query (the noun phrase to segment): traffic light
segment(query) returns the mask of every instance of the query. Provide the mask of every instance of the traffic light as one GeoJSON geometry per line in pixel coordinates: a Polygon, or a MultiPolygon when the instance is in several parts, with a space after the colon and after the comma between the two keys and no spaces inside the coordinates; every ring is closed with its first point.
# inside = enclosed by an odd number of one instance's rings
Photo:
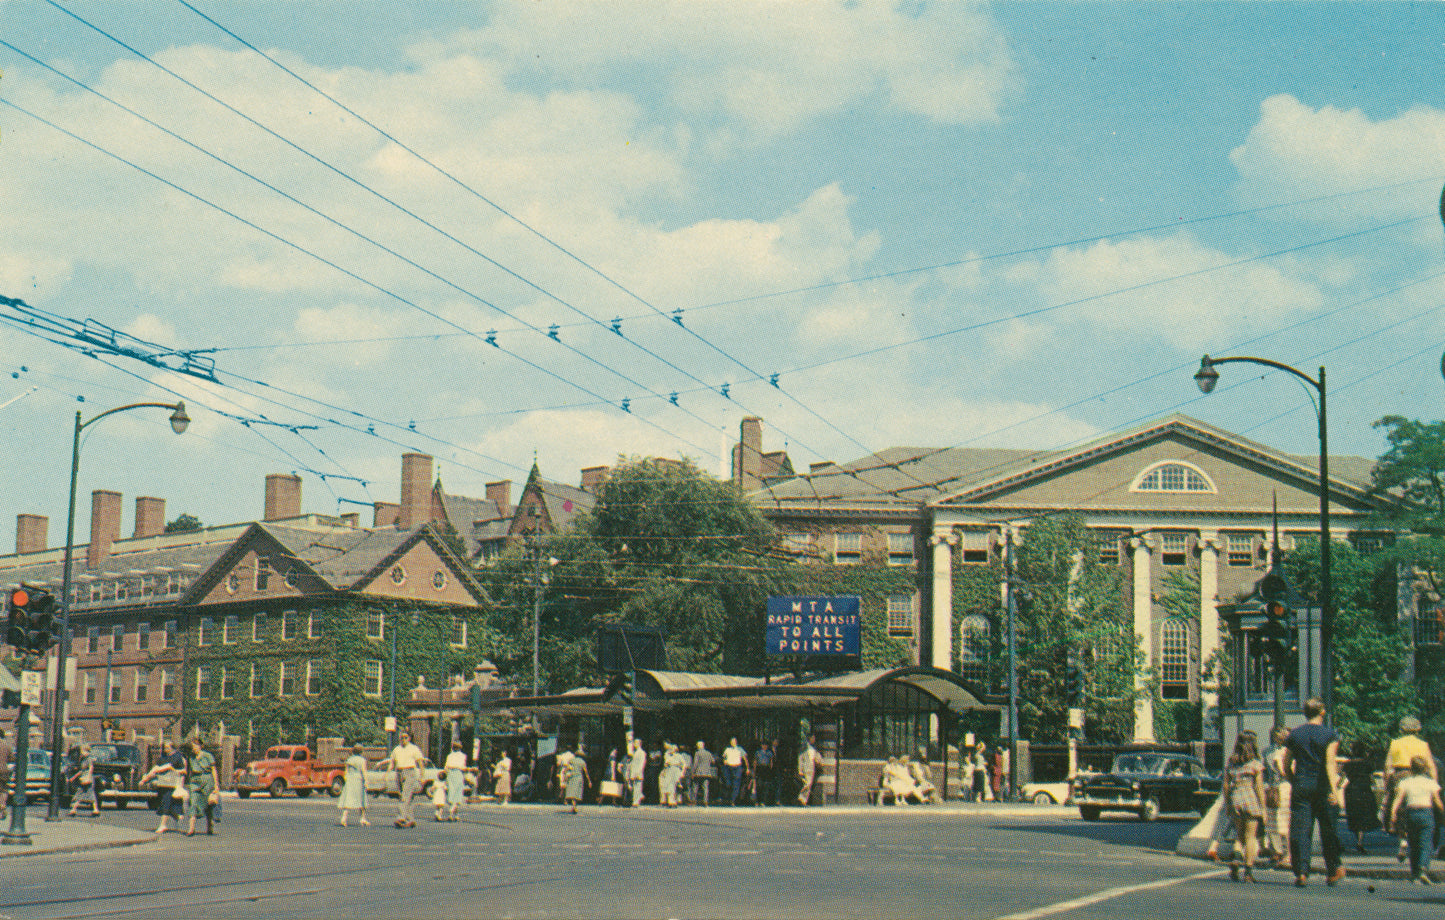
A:
{"type": "Polygon", "coordinates": [[[27,632],[27,647],[36,654],[42,654],[54,644],[58,643],[60,636],[60,621],[55,615],[56,601],[48,591],[32,589],[29,595],[29,620],[27,632]]]}
{"type": "Polygon", "coordinates": [[[21,586],[10,591],[7,600],[7,620],[6,643],[23,652],[28,646],[31,595],[28,588],[21,586]]]}
{"type": "Polygon", "coordinates": [[[1287,666],[1290,654],[1295,644],[1295,629],[1290,609],[1280,601],[1270,600],[1264,606],[1265,619],[1258,629],[1258,634],[1262,644],[1262,650],[1276,670],[1280,671],[1287,666]]]}
{"type": "Polygon", "coordinates": [[[629,671],[627,672],[622,672],[617,695],[619,703],[624,706],[632,706],[634,702],[634,688],[633,684],[634,672],[629,671]]]}
{"type": "Polygon", "coordinates": [[[1076,661],[1070,661],[1066,669],[1065,682],[1065,690],[1069,708],[1078,709],[1085,709],[1087,694],[1087,679],[1084,667],[1076,661]]]}

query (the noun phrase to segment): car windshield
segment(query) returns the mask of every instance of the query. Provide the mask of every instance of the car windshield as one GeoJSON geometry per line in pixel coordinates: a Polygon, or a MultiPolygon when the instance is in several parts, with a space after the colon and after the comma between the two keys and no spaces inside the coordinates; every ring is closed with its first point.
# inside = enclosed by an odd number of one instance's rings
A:
{"type": "Polygon", "coordinates": [[[49,751],[41,749],[37,749],[28,751],[28,760],[31,765],[39,765],[48,768],[50,764],[50,758],[49,751]]]}
{"type": "Polygon", "coordinates": [[[96,744],[91,746],[91,755],[93,759],[99,762],[109,762],[122,759],[118,751],[113,745],[103,744],[96,744]]]}
{"type": "Polygon", "coordinates": [[[1156,756],[1142,755],[1119,755],[1115,761],[1112,772],[1117,773],[1128,773],[1153,774],[1161,772],[1164,759],[1156,756]]]}

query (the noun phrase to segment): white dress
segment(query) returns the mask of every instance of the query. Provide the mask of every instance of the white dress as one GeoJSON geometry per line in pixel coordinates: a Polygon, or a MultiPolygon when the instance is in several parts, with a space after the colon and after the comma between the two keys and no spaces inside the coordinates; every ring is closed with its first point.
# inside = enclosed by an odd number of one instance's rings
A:
{"type": "Polygon", "coordinates": [[[360,755],[353,754],[345,762],[344,784],[342,793],[338,801],[338,809],[363,809],[365,805],[365,790],[364,773],[366,765],[366,759],[360,755]]]}

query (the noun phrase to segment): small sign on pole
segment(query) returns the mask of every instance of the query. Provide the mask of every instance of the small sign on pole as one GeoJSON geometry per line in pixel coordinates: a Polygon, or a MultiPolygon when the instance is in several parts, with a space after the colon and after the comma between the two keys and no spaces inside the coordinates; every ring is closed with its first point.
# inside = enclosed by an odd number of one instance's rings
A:
{"type": "Polygon", "coordinates": [[[393,716],[389,715],[385,717],[384,726],[384,731],[393,732],[397,730],[397,719],[393,716]]]}
{"type": "Polygon", "coordinates": [[[41,696],[44,685],[45,672],[35,670],[27,670],[21,673],[21,705],[37,707],[41,705],[41,696]]]}

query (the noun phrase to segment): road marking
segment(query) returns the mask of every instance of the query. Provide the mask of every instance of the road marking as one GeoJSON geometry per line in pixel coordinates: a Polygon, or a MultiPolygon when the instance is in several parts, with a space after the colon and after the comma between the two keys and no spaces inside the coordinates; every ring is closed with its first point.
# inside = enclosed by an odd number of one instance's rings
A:
{"type": "Polygon", "coordinates": [[[1134,893],[1173,886],[1184,882],[1223,876],[1226,870],[1214,869],[1186,876],[1159,880],[1147,883],[1110,889],[1080,898],[998,918],[998,920],[1033,920],[1075,910],[1134,893]]]}

